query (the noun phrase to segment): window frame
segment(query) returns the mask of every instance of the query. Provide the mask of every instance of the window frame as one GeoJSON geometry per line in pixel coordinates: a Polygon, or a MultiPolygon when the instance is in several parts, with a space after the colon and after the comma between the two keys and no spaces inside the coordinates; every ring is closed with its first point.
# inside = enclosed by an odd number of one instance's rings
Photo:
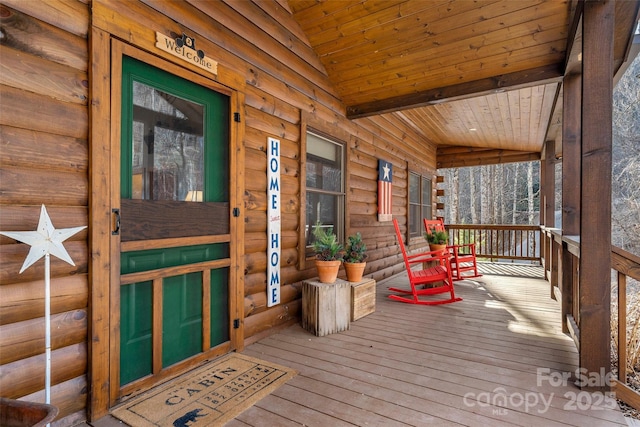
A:
{"type": "Polygon", "coordinates": [[[431,219],[433,218],[433,192],[434,190],[432,177],[429,175],[410,170],[407,177],[407,202],[408,206],[407,215],[407,232],[409,239],[421,237],[425,234],[425,230],[423,230],[422,221],[424,218],[431,219]],[[411,201],[411,183],[412,177],[417,177],[418,181],[418,191],[419,201],[416,203],[411,201]],[[420,218],[417,224],[417,230],[412,230],[412,206],[419,206],[420,218]],[[429,183],[429,189],[425,194],[425,181],[429,183]],[[424,197],[427,193],[430,199],[425,202],[424,197]]]}
{"type": "Polygon", "coordinates": [[[306,184],[307,152],[307,133],[312,133],[331,142],[342,146],[342,176],[343,196],[342,210],[340,214],[341,230],[336,230],[336,235],[349,236],[349,227],[348,223],[349,213],[349,203],[347,191],[350,187],[350,176],[348,170],[350,159],[349,143],[351,136],[348,132],[318,118],[314,115],[303,111],[301,114],[299,154],[300,164],[299,182],[300,188],[300,201],[298,223],[298,270],[305,270],[313,265],[307,262],[313,260],[314,254],[307,249],[306,242],[306,212],[307,190],[306,184]]]}
{"type": "Polygon", "coordinates": [[[346,230],[345,223],[346,187],[345,181],[346,169],[346,161],[345,144],[312,129],[308,129],[304,136],[307,140],[309,135],[323,140],[338,147],[339,151],[340,183],[340,190],[327,190],[308,186],[306,181],[307,175],[306,173],[307,167],[310,162],[309,155],[320,158],[320,156],[309,153],[308,147],[305,143],[305,178],[304,187],[306,195],[304,208],[305,212],[305,259],[313,258],[313,252],[310,245],[306,244],[308,233],[312,233],[312,228],[314,224],[306,224],[307,219],[306,204],[310,194],[331,196],[336,199],[335,210],[335,215],[337,224],[333,226],[334,232],[340,242],[344,242],[346,230]]]}

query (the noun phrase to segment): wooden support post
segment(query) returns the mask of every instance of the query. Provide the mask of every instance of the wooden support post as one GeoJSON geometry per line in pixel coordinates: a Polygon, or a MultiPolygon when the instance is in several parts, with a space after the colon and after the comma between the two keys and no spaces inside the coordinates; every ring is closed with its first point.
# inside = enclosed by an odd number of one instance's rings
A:
{"type": "Polygon", "coordinates": [[[561,303],[562,301],[562,290],[563,268],[564,270],[563,261],[563,245],[561,231],[559,229],[556,242],[556,257],[557,265],[556,278],[556,282],[554,288],[554,299],[561,303]]]}
{"type": "Polygon", "coordinates": [[[544,225],[548,228],[555,228],[555,144],[555,140],[550,140],[545,143],[544,157],[545,156],[543,161],[545,165],[544,182],[544,225]]]}
{"type": "Polygon", "coordinates": [[[582,132],[581,169],[581,217],[579,287],[580,335],[579,364],[583,374],[603,379],[593,390],[607,390],[602,373],[610,374],[610,369],[611,231],[612,104],[614,0],[588,1],[584,3],[583,26],[582,132]]]}
{"type": "Polygon", "coordinates": [[[561,310],[562,330],[565,334],[569,332],[567,324],[567,316],[569,315],[573,316],[573,312],[572,308],[573,302],[573,273],[574,269],[573,262],[573,258],[567,247],[567,243],[563,242],[562,247],[562,275],[560,288],[561,294],[561,310]]]}
{"type": "Polygon", "coordinates": [[[557,241],[558,237],[557,231],[555,229],[551,234],[551,240],[550,244],[551,248],[551,271],[550,278],[551,298],[556,299],[555,291],[558,287],[559,265],[560,258],[559,254],[560,250],[560,246],[557,241]]]}
{"type": "Polygon", "coordinates": [[[545,278],[551,283],[550,290],[550,294],[553,299],[554,296],[552,278],[553,258],[553,234],[547,229],[555,227],[555,140],[550,140],[545,142],[541,170],[545,172],[541,175],[542,194],[543,208],[541,214],[543,223],[546,229],[545,248],[545,278]]]}
{"type": "Polygon", "coordinates": [[[627,334],[626,330],[627,326],[626,322],[627,316],[626,304],[627,306],[626,293],[627,289],[626,282],[627,277],[624,273],[618,272],[618,380],[624,384],[627,384],[626,374],[627,376],[627,334]]]}
{"type": "MultiPolygon", "coordinates": [[[[580,74],[572,74],[565,77],[563,84],[563,112],[562,143],[562,225],[563,235],[576,236],[580,234],[580,188],[581,164],[581,95],[582,80],[580,74]]],[[[568,314],[575,316],[572,309],[573,283],[573,258],[565,243],[563,243],[562,256],[562,268],[561,288],[562,300],[561,304],[563,332],[569,333],[566,321],[568,314]]]]}
{"type": "Polygon", "coordinates": [[[545,228],[548,225],[544,223],[546,218],[545,211],[546,202],[545,202],[547,189],[545,185],[546,181],[545,177],[547,173],[546,161],[544,160],[546,157],[546,145],[543,145],[541,156],[542,158],[540,162],[540,213],[539,222],[542,227],[540,236],[541,250],[541,255],[543,262],[544,279],[548,281],[548,255],[547,234],[545,228]]]}
{"type": "MultiPolygon", "coordinates": [[[[555,145],[555,141],[546,141],[542,149],[542,159],[540,162],[540,222],[544,227],[542,235],[542,255],[544,259],[544,279],[551,281],[551,253],[553,249],[553,237],[548,229],[555,227],[555,145]]],[[[550,292],[553,298],[553,287],[550,292]]]]}

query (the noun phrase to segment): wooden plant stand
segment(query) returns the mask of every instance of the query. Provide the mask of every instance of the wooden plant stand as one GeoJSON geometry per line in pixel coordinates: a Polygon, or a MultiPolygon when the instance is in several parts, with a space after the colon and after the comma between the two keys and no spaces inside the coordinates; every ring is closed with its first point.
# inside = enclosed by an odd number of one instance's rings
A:
{"type": "Polygon", "coordinates": [[[302,327],[317,336],[323,336],[342,331],[349,330],[350,326],[351,304],[351,284],[338,278],[334,284],[327,284],[319,282],[317,278],[313,278],[302,283],[302,327]]]}
{"type": "Polygon", "coordinates": [[[355,321],[371,313],[375,312],[376,292],[376,281],[373,279],[364,279],[359,282],[351,282],[351,321],[355,321]]]}

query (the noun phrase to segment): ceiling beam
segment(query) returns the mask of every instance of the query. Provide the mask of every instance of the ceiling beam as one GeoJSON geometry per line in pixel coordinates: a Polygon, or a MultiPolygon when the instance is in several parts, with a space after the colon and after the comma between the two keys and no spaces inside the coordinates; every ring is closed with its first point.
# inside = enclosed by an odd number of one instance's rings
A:
{"type": "Polygon", "coordinates": [[[445,102],[487,95],[492,93],[562,81],[564,64],[552,64],[545,66],[491,77],[474,81],[461,83],[453,85],[370,102],[357,105],[347,106],[347,118],[353,119],[435,104],[445,102]]]}
{"type": "Polygon", "coordinates": [[[439,148],[437,156],[437,168],[451,168],[475,166],[532,161],[540,160],[541,156],[540,152],[530,152],[511,150],[469,150],[469,147],[460,147],[462,152],[454,152],[456,147],[448,147],[444,154],[439,148]]]}
{"type": "MultiPolygon", "coordinates": [[[[640,17],[640,1],[629,1],[625,2],[615,2],[616,12],[615,16],[614,47],[614,66],[613,70],[614,76],[618,71],[626,60],[628,60],[631,47],[634,41],[635,30],[638,24],[640,17]],[[622,31],[617,29],[623,29],[622,31]]],[[[632,56],[630,59],[633,60],[632,56]]]]}
{"type": "MultiPolygon", "coordinates": [[[[558,142],[561,147],[561,141],[562,136],[560,131],[562,123],[562,110],[563,106],[562,99],[562,85],[558,83],[553,102],[553,107],[550,115],[548,119],[545,137],[545,141],[553,140],[558,142]]],[[[556,150],[562,151],[560,147],[556,146],[556,150]]]]}
{"type": "Polygon", "coordinates": [[[515,154],[529,153],[529,151],[515,150],[484,147],[461,146],[441,146],[437,148],[437,156],[454,156],[471,154],[475,156],[485,157],[490,156],[496,156],[496,153],[515,154]]]}
{"type": "Polygon", "coordinates": [[[581,23],[584,6],[584,0],[579,0],[572,6],[571,19],[571,24],[569,34],[567,40],[566,55],[564,73],[565,75],[569,75],[573,73],[581,74],[581,58],[580,60],[582,49],[582,27],[581,23]]]}
{"type": "MultiPolygon", "coordinates": [[[[614,75],[620,77],[628,65],[635,57],[638,52],[632,49],[633,44],[638,42],[634,41],[635,33],[635,29],[640,18],[640,1],[628,1],[624,2],[617,2],[615,8],[616,30],[614,34],[614,75]],[[619,72],[622,67],[622,72],[619,72]]],[[[572,19],[566,52],[565,71],[565,75],[575,74],[573,73],[582,74],[582,69],[581,57],[582,49],[582,25],[581,23],[584,6],[584,0],[578,0],[572,10],[572,19]]]]}

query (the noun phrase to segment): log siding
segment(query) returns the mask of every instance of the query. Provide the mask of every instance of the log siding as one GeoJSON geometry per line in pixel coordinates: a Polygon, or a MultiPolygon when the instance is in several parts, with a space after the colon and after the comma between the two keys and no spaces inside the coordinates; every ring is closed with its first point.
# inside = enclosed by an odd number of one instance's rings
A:
{"type": "MultiPolygon", "coordinates": [[[[405,227],[408,209],[407,178],[409,169],[435,176],[436,146],[421,139],[411,127],[391,115],[350,120],[320,61],[281,2],[186,1],[182,2],[95,0],[36,2],[3,0],[1,24],[7,35],[1,46],[0,110],[0,230],[33,230],[40,204],[45,203],[57,229],[88,224],[89,228],[64,243],[76,266],[52,259],[53,367],[53,403],[59,406],[63,426],[84,418],[95,419],[107,413],[114,393],[109,391],[109,334],[117,325],[109,324],[110,279],[117,273],[109,251],[110,203],[101,196],[111,187],[107,170],[111,153],[103,151],[111,130],[108,82],[120,84],[110,73],[110,39],[116,39],[208,78],[200,69],[156,50],[155,33],[186,32],[197,39],[198,47],[219,64],[218,82],[238,92],[237,109],[241,116],[239,155],[245,168],[238,171],[237,182],[243,229],[236,249],[242,256],[241,270],[231,288],[237,290],[242,319],[241,341],[252,342],[278,328],[300,320],[300,283],[316,274],[314,268],[300,258],[300,232],[304,215],[304,190],[301,179],[304,163],[300,140],[307,127],[330,134],[344,142],[347,153],[347,233],[361,231],[370,250],[366,275],[379,280],[403,270],[390,223],[377,223],[377,158],[384,158],[394,164],[394,213],[405,227]],[[282,304],[266,308],[266,141],[269,136],[282,140],[282,304]]],[[[0,238],[0,387],[3,396],[20,398],[42,396],[42,338],[39,327],[43,322],[42,264],[17,274],[29,248],[5,237],[0,238]]],[[[425,244],[417,240],[414,249],[425,244]]]]}
{"type": "MultiPolygon", "coordinates": [[[[56,229],[89,224],[89,177],[88,51],[89,6],[81,2],[60,2],[40,3],[9,0],[0,5],[2,32],[0,86],[1,107],[0,120],[0,228],[4,231],[33,230],[38,223],[39,205],[45,203],[56,229]]],[[[0,387],[5,397],[44,401],[44,262],[40,262],[18,275],[29,248],[3,236],[0,241],[0,387]]],[[[60,416],[69,423],[86,418],[88,360],[87,335],[89,320],[89,230],[84,230],[64,243],[76,266],[51,257],[52,401],[60,408],[60,416]]]]}

